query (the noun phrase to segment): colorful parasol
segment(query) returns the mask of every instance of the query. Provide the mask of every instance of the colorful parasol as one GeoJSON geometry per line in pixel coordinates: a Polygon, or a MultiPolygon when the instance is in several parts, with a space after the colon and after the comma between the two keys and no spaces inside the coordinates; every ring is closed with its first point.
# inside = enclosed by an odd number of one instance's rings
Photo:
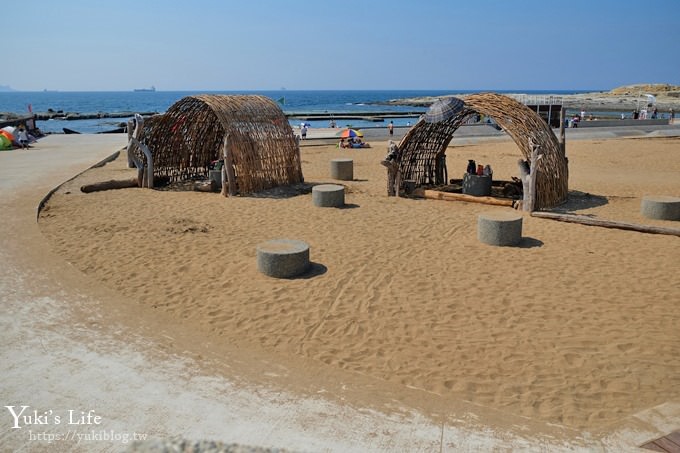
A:
{"type": "Polygon", "coordinates": [[[15,141],[15,137],[13,134],[6,130],[2,129],[0,129],[0,135],[4,136],[5,137],[11,142],[15,141]]]}
{"type": "Polygon", "coordinates": [[[343,130],[339,133],[337,135],[342,138],[361,137],[363,137],[363,133],[359,130],[349,128],[343,130]]]}

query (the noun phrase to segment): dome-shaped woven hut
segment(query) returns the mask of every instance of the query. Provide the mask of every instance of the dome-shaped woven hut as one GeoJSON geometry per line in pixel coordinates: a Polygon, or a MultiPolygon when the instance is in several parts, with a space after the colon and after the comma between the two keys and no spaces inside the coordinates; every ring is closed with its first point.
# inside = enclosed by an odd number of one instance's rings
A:
{"type": "Polygon", "coordinates": [[[529,161],[533,146],[538,146],[542,157],[536,169],[532,169],[536,174],[536,191],[535,208],[539,209],[552,207],[566,201],[568,193],[568,172],[567,161],[561,150],[559,142],[546,122],[537,114],[526,106],[508,97],[493,93],[483,93],[467,96],[458,110],[450,118],[436,122],[428,122],[423,118],[405,135],[398,146],[399,152],[399,170],[401,174],[401,181],[412,180],[419,186],[427,184],[446,184],[444,153],[456,130],[474,114],[479,113],[491,118],[510,135],[518,146],[525,160],[529,161]]]}
{"type": "MultiPolygon", "coordinates": [[[[237,189],[240,194],[247,194],[278,186],[303,182],[298,143],[285,115],[277,104],[267,97],[254,95],[197,95],[183,98],[171,106],[165,114],[156,116],[145,122],[140,140],[149,150],[153,157],[153,178],[166,178],[172,182],[206,176],[213,162],[223,159],[226,140],[231,169],[226,172],[234,176],[237,189]]],[[[140,151],[136,150],[136,156],[145,166],[149,164],[140,151]]]]}

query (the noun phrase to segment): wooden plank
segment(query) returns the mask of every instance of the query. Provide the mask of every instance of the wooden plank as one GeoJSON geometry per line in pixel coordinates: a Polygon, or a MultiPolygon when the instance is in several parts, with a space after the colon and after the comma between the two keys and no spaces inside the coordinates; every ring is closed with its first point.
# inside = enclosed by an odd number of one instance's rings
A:
{"type": "Polygon", "coordinates": [[[512,200],[486,196],[475,196],[464,194],[441,192],[433,190],[425,190],[420,188],[413,191],[413,196],[429,199],[434,199],[448,201],[463,201],[503,206],[513,207],[516,201],[512,200]]]}
{"type": "Polygon", "coordinates": [[[655,444],[669,453],[680,453],[680,445],[673,442],[665,437],[655,440],[654,443],[655,444]]]}
{"type": "Polygon", "coordinates": [[[530,216],[549,219],[571,223],[576,223],[590,226],[594,226],[642,232],[652,234],[662,234],[680,236],[680,229],[676,229],[636,224],[607,220],[597,219],[578,215],[543,212],[532,212],[530,216]]]}
{"type": "Polygon", "coordinates": [[[642,445],[639,447],[645,449],[658,452],[667,453],[667,451],[656,444],[655,441],[653,441],[642,445]]]}
{"type": "Polygon", "coordinates": [[[680,431],[676,431],[671,433],[666,436],[664,436],[680,446],[680,431]]]}

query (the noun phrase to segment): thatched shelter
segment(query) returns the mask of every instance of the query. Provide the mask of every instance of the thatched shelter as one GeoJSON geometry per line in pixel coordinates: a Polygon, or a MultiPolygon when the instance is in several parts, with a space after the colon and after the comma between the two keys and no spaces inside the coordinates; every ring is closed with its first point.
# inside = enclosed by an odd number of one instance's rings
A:
{"type": "Polygon", "coordinates": [[[414,180],[417,186],[446,184],[445,151],[457,129],[477,113],[490,117],[509,134],[518,146],[525,160],[529,161],[534,146],[538,146],[542,156],[533,172],[536,172],[536,191],[535,208],[539,209],[552,207],[566,201],[568,193],[568,173],[567,160],[555,135],[545,121],[531,109],[509,97],[493,93],[483,93],[468,96],[464,99],[462,107],[455,115],[443,121],[437,122],[426,122],[424,118],[411,128],[398,145],[399,153],[399,169],[402,183],[406,180],[414,180]]]}
{"type": "MultiPolygon", "coordinates": [[[[303,181],[298,143],[285,115],[277,104],[267,97],[252,95],[197,95],[183,98],[170,107],[166,113],[149,118],[144,121],[143,131],[139,136],[139,142],[146,146],[152,155],[154,178],[166,179],[172,182],[206,177],[212,164],[225,158],[225,144],[230,167],[227,171],[235,181],[238,193],[247,194],[278,186],[298,183],[303,181]]],[[[148,165],[147,160],[137,146],[133,151],[138,160],[148,165]]]]}

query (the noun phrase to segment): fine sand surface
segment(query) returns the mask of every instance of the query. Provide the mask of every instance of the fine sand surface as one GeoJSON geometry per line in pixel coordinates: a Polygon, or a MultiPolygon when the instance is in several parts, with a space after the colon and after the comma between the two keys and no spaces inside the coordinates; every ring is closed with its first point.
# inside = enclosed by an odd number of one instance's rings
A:
{"type": "MultiPolygon", "coordinates": [[[[680,238],[569,224],[524,216],[522,246],[505,249],[483,245],[476,240],[477,214],[500,208],[473,203],[387,198],[384,167],[379,164],[385,153],[386,142],[374,142],[371,150],[341,150],[332,146],[303,146],[302,152],[304,180],[314,183],[333,182],[328,175],[331,157],[353,157],[355,181],[347,182],[346,209],[314,208],[310,193],[291,197],[237,197],[226,199],[217,194],[130,189],[84,194],[78,190],[82,183],[132,177],[124,156],[104,167],[91,170],[60,188],[43,210],[38,224],[54,250],[77,268],[127,298],[180,320],[198,343],[225,344],[277,354],[282,363],[297,356],[425,392],[434,402],[461,400],[520,416],[581,429],[611,426],[623,417],[680,397],[680,315],[676,306],[680,298],[680,238]],[[255,263],[256,245],[274,238],[301,239],[310,244],[313,270],[303,278],[282,280],[259,275],[255,263]]],[[[642,195],[680,195],[680,138],[647,138],[567,142],[572,200],[560,210],[602,218],[680,229],[680,222],[648,220],[639,214],[642,195]]],[[[518,148],[509,140],[448,148],[449,177],[461,177],[468,159],[491,164],[498,180],[517,176],[518,148]]]]}

